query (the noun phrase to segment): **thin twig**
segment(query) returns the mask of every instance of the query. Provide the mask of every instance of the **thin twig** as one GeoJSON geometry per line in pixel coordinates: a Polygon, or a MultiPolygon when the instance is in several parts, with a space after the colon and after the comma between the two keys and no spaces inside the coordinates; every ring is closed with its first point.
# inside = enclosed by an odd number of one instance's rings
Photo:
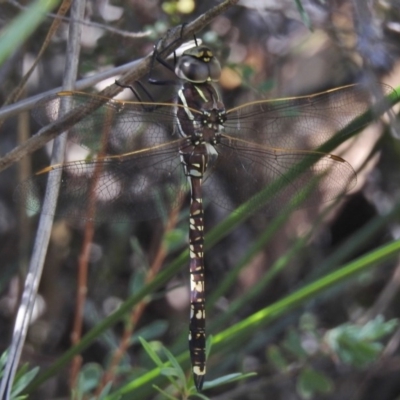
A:
{"type": "MultiPolygon", "coordinates": [[[[73,346],[77,345],[80,341],[82,334],[82,330],[85,304],[87,295],[88,281],[88,273],[91,245],[93,240],[95,229],[94,223],[96,211],[96,203],[97,199],[95,190],[97,186],[103,170],[104,164],[100,162],[96,163],[92,179],[90,182],[89,193],[89,201],[87,205],[87,218],[84,233],[84,238],[79,258],[77,286],[75,316],[71,337],[71,341],[73,346]]],[[[99,154],[100,158],[104,156],[110,133],[110,123],[114,116],[111,110],[107,110],[104,122],[104,131],[101,136],[102,140],[101,147],[99,154]]],[[[78,376],[82,362],[82,356],[76,355],[71,364],[71,394],[73,388],[77,386],[78,376]]]]}
{"type": "MultiPolygon", "coordinates": [[[[41,48],[34,61],[27,72],[22,78],[18,84],[8,96],[4,104],[6,105],[14,102],[20,98],[23,91],[28,80],[30,78],[48,46],[50,45],[52,37],[54,36],[61,23],[61,20],[55,19],[52,24],[41,46],[41,48]]],[[[64,0],[61,5],[57,13],[57,14],[62,15],[66,14],[70,8],[72,0],[64,0]]]]}
{"type": "MultiPolygon", "coordinates": [[[[99,395],[106,384],[114,379],[115,374],[122,357],[127,351],[130,345],[131,339],[133,332],[145,310],[149,302],[145,299],[138,304],[132,311],[130,318],[127,322],[118,348],[114,353],[109,367],[107,371],[105,371],[101,384],[97,389],[96,393],[99,395]]],[[[147,274],[145,282],[147,283],[151,282],[160,270],[167,254],[167,250],[164,243],[162,242],[159,247],[157,253],[147,274]]],[[[163,237],[175,227],[178,220],[180,206],[173,210],[170,215],[162,237],[163,237]]]]}
{"type": "MultiPolygon", "coordinates": [[[[45,258],[50,237],[59,185],[61,177],[61,173],[52,173],[49,177],[49,184],[46,193],[37,233],[23,293],[15,324],[13,337],[8,356],[7,362],[1,382],[0,393],[0,398],[6,400],[10,399],[11,395],[12,386],[26,337],[42,274],[45,258]]],[[[70,28],[70,41],[68,42],[65,73],[64,84],[66,90],[73,88],[73,84],[76,78],[78,67],[78,57],[80,49],[80,25],[72,24],[70,28]]],[[[63,161],[66,143],[66,134],[59,136],[54,143],[52,157],[52,163],[59,163],[63,161]]],[[[83,15],[84,9],[82,5],[83,0],[74,2],[73,13],[77,18],[83,15]]]]}
{"type": "MultiPolygon", "coordinates": [[[[137,32],[130,32],[111,27],[111,26],[104,24],[92,21],[88,21],[84,19],[74,19],[57,14],[51,13],[45,13],[48,18],[56,19],[61,21],[70,23],[71,22],[79,23],[86,26],[99,28],[105,31],[107,31],[122,37],[135,39],[140,38],[147,37],[151,35],[151,31],[137,32]]],[[[22,5],[16,1],[12,0],[8,0],[8,2],[17,8],[21,10],[26,10],[27,8],[26,6],[22,5]]]]}
{"type": "MultiPolygon", "coordinates": [[[[95,85],[103,80],[119,76],[131,70],[136,68],[137,64],[143,60],[140,59],[123,65],[100,72],[80,80],[76,82],[74,86],[75,90],[82,90],[95,85]]],[[[0,112],[0,119],[3,120],[14,116],[20,113],[20,112],[29,110],[33,108],[37,102],[54,95],[63,89],[61,86],[30,97],[8,106],[1,107],[0,112]]]]}

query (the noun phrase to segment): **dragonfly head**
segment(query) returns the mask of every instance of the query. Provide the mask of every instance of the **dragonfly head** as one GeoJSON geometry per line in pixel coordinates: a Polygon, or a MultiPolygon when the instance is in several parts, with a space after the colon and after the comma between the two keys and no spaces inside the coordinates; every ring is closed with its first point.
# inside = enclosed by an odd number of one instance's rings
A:
{"type": "Polygon", "coordinates": [[[175,68],[175,73],[180,79],[194,83],[204,83],[212,81],[216,82],[219,80],[221,72],[221,67],[219,62],[208,47],[204,46],[197,46],[199,47],[194,47],[185,51],[179,59],[175,68]]]}

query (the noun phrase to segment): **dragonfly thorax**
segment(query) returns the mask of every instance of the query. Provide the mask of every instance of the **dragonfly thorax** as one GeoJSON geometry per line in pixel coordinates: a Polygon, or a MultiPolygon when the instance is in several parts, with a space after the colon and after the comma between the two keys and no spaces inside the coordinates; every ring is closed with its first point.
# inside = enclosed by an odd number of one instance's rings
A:
{"type": "Polygon", "coordinates": [[[203,110],[203,117],[201,123],[201,125],[198,130],[198,134],[201,134],[201,136],[205,142],[210,143],[214,145],[219,143],[221,135],[224,130],[224,123],[226,119],[225,110],[211,109],[213,110],[207,111],[203,110]]]}
{"type": "Polygon", "coordinates": [[[212,83],[194,84],[190,82],[185,82],[182,86],[178,93],[177,104],[181,106],[177,108],[177,123],[180,135],[184,137],[191,137],[193,145],[205,142],[213,145],[217,144],[224,129],[224,124],[226,120],[226,111],[224,105],[220,100],[218,92],[212,83]]]}
{"type": "Polygon", "coordinates": [[[226,120],[226,113],[225,109],[214,109],[216,108],[209,110],[203,110],[203,121],[202,121],[204,126],[215,127],[215,129],[219,129],[223,127],[224,123],[226,120]]]}

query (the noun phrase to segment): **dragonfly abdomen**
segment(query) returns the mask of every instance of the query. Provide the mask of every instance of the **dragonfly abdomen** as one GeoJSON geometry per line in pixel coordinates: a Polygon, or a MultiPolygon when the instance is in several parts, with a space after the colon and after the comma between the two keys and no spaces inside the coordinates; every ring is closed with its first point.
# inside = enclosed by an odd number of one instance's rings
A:
{"type": "Polygon", "coordinates": [[[189,338],[189,347],[192,365],[195,384],[198,390],[201,390],[206,372],[206,351],[205,346],[206,342],[205,323],[205,298],[204,259],[204,216],[202,196],[202,182],[204,173],[206,172],[209,161],[214,161],[217,156],[215,148],[209,143],[204,143],[194,144],[181,148],[180,153],[181,162],[190,184],[190,207],[189,240],[190,262],[190,315],[189,338]]]}
{"type": "Polygon", "coordinates": [[[189,235],[190,267],[190,315],[189,338],[189,346],[195,384],[199,391],[201,389],[206,371],[205,363],[206,361],[205,346],[206,342],[205,325],[205,304],[204,253],[204,215],[202,201],[201,190],[202,178],[190,178],[191,184],[190,214],[189,235]]]}

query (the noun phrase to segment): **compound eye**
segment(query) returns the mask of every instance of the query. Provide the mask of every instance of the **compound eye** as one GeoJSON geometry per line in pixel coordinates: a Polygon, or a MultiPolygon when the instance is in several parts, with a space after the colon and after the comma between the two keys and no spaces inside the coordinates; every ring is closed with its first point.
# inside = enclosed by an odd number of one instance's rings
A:
{"type": "Polygon", "coordinates": [[[178,62],[175,71],[176,75],[181,79],[189,81],[195,83],[204,83],[208,81],[218,81],[220,76],[221,70],[220,64],[214,57],[205,62],[202,58],[198,58],[184,54],[178,62]]]}
{"type": "Polygon", "coordinates": [[[213,81],[219,81],[221,74],[221,67],[219,62],[216,58],[212,58],[210,62],[208,63],[209,69],[209,78],[213,81]]]}
{"type": "Polygon", "coordinates": [[[176,67],[175,72],[178,77],[185,80],[195,83],[202,83],[207,81],[208,75],[208,68],[205,63],[198,59],[190,56],[183,56],[179,61],[176,67]]]}

